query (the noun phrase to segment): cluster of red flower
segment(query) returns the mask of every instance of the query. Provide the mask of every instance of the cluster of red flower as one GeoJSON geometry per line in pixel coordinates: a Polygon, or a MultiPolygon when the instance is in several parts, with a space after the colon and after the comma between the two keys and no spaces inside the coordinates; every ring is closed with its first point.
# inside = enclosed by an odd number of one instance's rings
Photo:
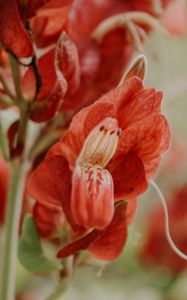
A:
{"type": "MultiPolygon", "coordinates": [[[[69,224],[68,243],[57,253],[60,258],[73,254],[87,248],[92,255],[98,258],[108,260],[114,259],[121,253],[127,237],[127,227],[135,211],[137,197],[146,191],[150,180],[154,177],[159,165],[161,156],[169,148],[170,136],[167,121],[160,111],[162,92],[156,92],[153,88],[145,89],[143,85],[144,70],[140,69],[140,74],[134,69],[118,84],[126,66],[136,49],[140,49],[146,36],[153,27],[163,31],[158,19],[162,16],[169,29],[171,17],[178,2],[181,9],[177,11],[181,21],[175,32],[180,33],[186,30],[186,20],[181,6],[183,1],[161,1],[85,0],[21,1],[12,0],[8,1],[0,1],[0,24],[0,37],[3,48],[0,53],[0,76],[1,81],[0,92],[6,101],[1,104],[2,109],[11,105],[9,100],[16,99],[15,91],[12,87],[8,54],[12,55],[22,66],[20,73],[20,85],[17,92],[28,104],[28,115],[31,120],[37,122],[50,121],[58,112],[63,111],[66,122],[66,133],[48,152],[46,156],[29,177],[27,192],[36,201],[33,210],[33,215],[41,236],[49,239],[62,237],[61,230],[69,224]],[[68,129],[69,120],[71,115],[75,115],[68,129]]],[[[0,181],[1,195],[1,214],[3,214],[8,176],[8,169],[1,159],[0,172],[3,176],[0,181]]],[[[13,126],[13,137],[17,134],[20,126],[13,126]]]]}

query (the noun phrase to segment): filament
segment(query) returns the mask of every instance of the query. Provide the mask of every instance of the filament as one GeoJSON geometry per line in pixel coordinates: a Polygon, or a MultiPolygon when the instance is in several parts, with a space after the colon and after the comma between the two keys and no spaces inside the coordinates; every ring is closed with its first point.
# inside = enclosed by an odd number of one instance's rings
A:
{"type": "Polygon", "coordinates": [[[173,251],[181,258],[185,260],[187,260],[187,255],[186,255],[181,251],[179,250],[173,241],[171,237],[169,226],[169,222],[168,209],[166,203],[166,202],[162,193],[159,188],[154,181],[151,181],[151,185],[153,186],[157,193],[162,204],[165,220],[165,231],[167,240],[173,251]]]}

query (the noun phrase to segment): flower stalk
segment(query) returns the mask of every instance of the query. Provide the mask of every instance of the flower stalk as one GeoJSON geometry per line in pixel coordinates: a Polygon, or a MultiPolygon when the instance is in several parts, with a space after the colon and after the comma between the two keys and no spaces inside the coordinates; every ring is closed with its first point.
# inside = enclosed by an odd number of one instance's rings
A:
{"type": "Polygon", "coordinates": [[[18,241],[18,235],[22,203],[26,171],[27,173],[27,166],[26,161],[20,160],[14,162],[11,167],[11,178],[9,190],[7,209],[6,215],[5,234],[4,238],[5,243],[4,246],[3,263],[1,277],[0,300],[15,300],[15,285],[16,261],[18,241]]]}

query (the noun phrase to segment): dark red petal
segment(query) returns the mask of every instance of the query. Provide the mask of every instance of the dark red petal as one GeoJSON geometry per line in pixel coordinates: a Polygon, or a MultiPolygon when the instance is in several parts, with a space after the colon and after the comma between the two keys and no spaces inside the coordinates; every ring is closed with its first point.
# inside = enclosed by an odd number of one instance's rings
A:
{"type": "Polygon", "coordinates": [[[78,44],[77,46],[79,50],[79,56],[81,72],[81,81],[79,89],[73,95],[65,97],[63,104],[63,110],[78,110],[91,102],[92,103],[93,103],[93,99],[91,99],[90,91],[92,90],[92,85],[97,75],[98,68],[100,63],[100,57],[98,49],[98,46],[95,41],[85,41],[83,42],[78,44]]]}
{"type": "MultiPolygon", "coordinates": [[[[67,90],[67,83],[60,69],[58,69],[58,74],[60,78],[60,82],[58,79],[55,68],[55,64],[54,49],[53,49],[41,57],[38,61],[38,66],[39,72],[41,76],[41,88],[39,93],[36,99],[32,104],[30,111],[30,117],[33,121],[38,122],[42,122],[53,118],[59,109],[63,100],[63,98],[67,90]]],[[[33,99],[36,92],[36,79],[32,67],[30,67],[23,78],[22,85],[23,92],[25,96],[30,99],[33,99]]]]}
{"type": "Polygon", "coordinates": [[[114,160],[122,156],[130,150],[137,154],[141,158],[146,170],[146,164],[148,164],[148,170],[150,167],[150,162],[156,159],[168,149],[170,144],[170,133],[168,124],[164,116],[155,113],[145,119],[135,123],[131,126],[124,130],[119,141],[118,148],[114,160]]]}
{"type": "Polygon", "coordinates": [[[12,52],[16,57],[21,58],[30,58],[33,54],[33,49],[31,41],[29,36],[20,18],[18,8],[15,0],[11,0],[7,1],[5,0],[1,0],[0,3],[0,39],[2,44],[4,48],[12,52]]]}
{"type": "Polygon", "coordinates": [[[113,88],[117,86],[131,57],[133,53],[133,48],[130,46],[128,44],[125,37],[124,29],[119,29],[112,31],[104,37],[101,44],[99,49],[100,53],[101,61],[96,79],[94,83],[92,99],[96,99],[100,97],[105,93],[109,91],[113,88]],[[110,74],[110,76],[107,75],[110,74]]]}
{"type": "Polygon", "coordinates": [[[13,158],[19,157],[22,153],[24,148],[24,141],[20,139],[18,140],[18,139],[19,121],[15,121],[9,128],[7,134],[9,146],[10,157],[13,158]]]}
{"type": "Polygon", "coordinates": [[[113,259],[120,254],[122,250],[127,236],[126,221],[126,204],[120,202],[116,207],[114,216],[112,221],[109,225],[104,231],[96,230],[96,229],[86,235],[80,239],[76,240],[76,241],[69,244],[63,248],[58,252],[58,257],[61,258],[74,254],[79,251],[89,249],[92,254],[100,259],[104,259],[108,260],[113,259]]]}
{"type": "Polygon", "coordinates": [[[63,258],[76,253],[77,252],[82,250],[86,250],[89,246],[101,233],[102,232],[98,230],[94,230],[92,231],[80,239],[73,242],[62,248],[57,254],[58,258],[63,258]]]}
{"type": "Polygon", "coordinates": [[[29,116],[32,121],[37,122],[43,122],[47,121],[51,119],[56,115],[60,108],[61,104],[63,101],[62,93],[62,89],[60,85],[57,82],[50,95],[46,98],[41,101],[35,101],[32,105],[29,116]]]}
{"type": "Polygon", "coordinates": [[[27,188],[28,194],[40,203],[44,205],[51,206],[52,208],[55,206],[57,207],[62,206],[65,215],[68,221],[72,227],[75,231],[78,229],[72,220],[70,204],[71,184],[71,174],[68,163],[62,156],[58,155],[54,155],[49,157],[42,162],[33,172],[28,182],[27,188]]]}
{"type": "Polygon", "coordinates": [[[61,206],[57,207],[58,206],[51,207],[53,206],[48,206],[38,203],[36,203],[33,210],[33,216],[36,222],[38,230],[41,236],[46,238],[55,236],[56,233],[61,230],[64,224],[65,218],[64,220],[64,215],[61,206]]]}
{"type": "Polygon", "coordinates": [[[112,260],[119,256],[122,251],[127,238],[126,212],[126,204],[122,203],[119,203],[116,207],[114,216],[112,221],[110,224],[96,240],[90,245],[88,249],[91,253],[94,256],[99,259],[106,260],[112,260]]]}
{"type": "MultiPolygon", "coordinates": [[[[41,101],[47,97],[51,92],[55,84],[56,78],[54,63],[54,49],[53,49],[42,56],[38,59],[38,68],[41,78],[41,83],[42,83],[41,87],[40,92],[37,97],[37,99],[41,101]]],[[[33,99],[35,95],[36,91],[36,80],[34,72],[32,67],[29,67],[23,78],[22,82],[22,86],[23,92],[25,97],[33,99]]]]}
{"type": "MultiPolygon", "coordinates": [[[[127,198],[127,199],[136,197],[146,191],[147,187],[147,182],[145,174],[144,166],[141,160],[135,153],[131,152],[130,152],[123,156],[123,159],[118,162],[118,166],[112,171],[111,172],[112,178],[113,176],[114,188],[114,192],[115,200],[121,200],[125,198],[127,198]]],[[[109,165],[109,170],[113,167],[109,165]]]]}
{"type": "Polygon", "coordinates": [[[27,190],[29,195],[40,203],[46,205],[51,206],[55,206],[59,207],[63,201],[70,201],[71,179],[71,173],[69,169],[67,161],[61,156],[54,156],[44,160],[33,172],[30,177],[28,183],[27,190]]]}

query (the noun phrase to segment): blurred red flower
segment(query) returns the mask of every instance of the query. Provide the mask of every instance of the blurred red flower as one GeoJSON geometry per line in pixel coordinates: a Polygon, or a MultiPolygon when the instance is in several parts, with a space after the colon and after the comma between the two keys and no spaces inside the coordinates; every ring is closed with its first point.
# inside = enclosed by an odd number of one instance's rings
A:
{"type": "MultiPolygon", "coordinates": [[[[141,194],[146,191],[149,180],[154,176],[160,161],[160,156],[169,148],[170,135],[166,118],[160,114],[161,92],[157,92],[153,89],[144,89],[141,80],[133,76],[120,86],[110,91],[93,104],[82,110],[74,117],[69,129],[61,140],[50,149],[45,160],[40,164],[32,174],[28,186],[28,193],[40,203],[53,207],[62,207],[65,215],[73,230],[78,229],[85,233],[89,229],[95,229],[81,240],[74,242],[71,251],[76,252],[81,247],[92,244],[89,248],[93,255],[105,259],[114,259],[121,251],[124,245],[120,241],[125,241],[126,232],[121,230],[126,226],[126,205],[122,204],[117,205],[116,201],[125,199],[131,201],[141,194]],[[103,241],[111,243],[111,234],[113,251],[109,256],[100,250],[103,241]],[[93,242],[97,238],[96,247],[93,242]],[[118,224],[113,226],[110,224],[118,224]]],[[[59,255],[64,256],[63,249],[59,255]]]]}
{"type": "MultiPolygon", "coordinates": [[[[147,263],[151,265],[163,266],[170,271],[175,273],[182,272],[187,266],[187,262],[181,258],[177,256],[170,246],[166,238],[164,226],[164,216],[162,210],[159,208],[150,215],[146,238],[145,242],[141,251],[140,256],[143,262],[147,263]]],[[[187,253],[187,185],[186,185],[176,192],[172,198],[168,202],[168,207],[170,226],[171,235],[173,240],[177,246],[182,252],[187,253]]]]}

